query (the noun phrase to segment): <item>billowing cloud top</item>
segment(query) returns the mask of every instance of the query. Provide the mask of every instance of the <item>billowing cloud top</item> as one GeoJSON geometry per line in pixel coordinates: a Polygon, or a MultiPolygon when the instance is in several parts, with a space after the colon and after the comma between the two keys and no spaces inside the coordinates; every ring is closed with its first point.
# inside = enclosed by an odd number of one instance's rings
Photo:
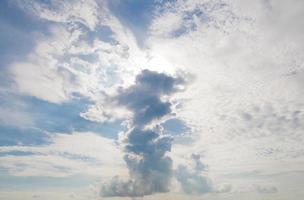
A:
{"type": "Polygon", "coordinates": [[[147,70],[143,70],[136,78],[135,84],[125,89],[121,89],[117,96],[111,98],[117,99],[118,104],[128,107],[133,113],[132,123],[130,129],[126,134],[125,143],[125,154],[124,159],[129,169],[130,179],[126,181],[119,180],[119,177],[114,177],[109,184],[103,186],[101,191],[103,196],[142,196],[152,194],[158,192],[168,192],[173,172],[172,165],[172,159],[165,154],[171,150],[172,140],[170,136],[163,135],[160,124],[155,125],[158,127],[146,128],[154,120],[159,119],[171,113],[171,104],[169,100],[164,100],[163,97],[168,96],[177,91],[179,86],[184,82],[181,77],[175,78],[162,73],[155,72],[147,70]]]}
{"type": "Polygon", "coordinates": [[[180,78],[174,78],[161,73],[153,72],[148,70],[144,70],[143,72],[136,77],[135,85],[132,86],[126,89],[121,89],[117,98],[119,104],[123,105],[129,108],[134,114],[133,124],[138,127],[149,124],[152,120],[161,118],[166,115],[171,113],[171,102],[163,102],[161,98],[166,95],[169,95],[178,90],[178,88],[184,81],[180,78]]]}

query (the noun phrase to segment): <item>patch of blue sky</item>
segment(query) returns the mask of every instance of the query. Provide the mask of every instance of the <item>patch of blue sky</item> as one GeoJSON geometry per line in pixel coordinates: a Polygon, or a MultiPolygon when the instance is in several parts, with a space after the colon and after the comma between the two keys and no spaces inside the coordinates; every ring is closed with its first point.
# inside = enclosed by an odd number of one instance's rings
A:
{"type": "Polygon", "coordinates": [[[2,87],[10,85],[12,81],[8,75],[8,68],[10,64],[25,59],[28,54],[34,49],[37,37],[41,35],[49,35],[50,33],[48,28],[49,24],[38,19],[32,15],[26,13],[21,9],[15,5],[14,1],[2,0],[4,1],[0,1],[0,61],[1,59],[0,68],[0,84],[2,87]]]}
{"type": "Polygon", "coordinates": [[[56,104],[45,101],[32,97],[24,97],[26,100],[28,108],[31,112],[36,124],[37,124],[38,128],[45,130],[49,132],[70,132],[76,129],[77,126],[83,126],[83,120],[85,120],[78,115],[85,110],[87,106],[90,102],[84,99],[76,100],[72,100],[68,102],[60,104],[56,104]]]}
{"type": "Polygon", "coordinates": [[[109,5],[109,7],[114,15],[125,25],[130,28],[130,29],[134,34],[136,37],[138,44],[141,45],[145,39],[147,31],[153,18],[153,12],[156,5],[156,1],[150,0],[152,1],[134,0],[115,0],[113,1],[108,1],[109,5]]]}
{"type": "MultiPolygon", "coordinates": [[[[47,133],[72,133],[73,131],[86,132],[94,132],[100,134],[101,136],[113,139],[117,139],[119,132],[124,130],[125,128],[119,120],[112,122],[99,123],[87,120],[81,117],[80,113],[85,111],[91,103],[88,99],[82,98],[78,98],[62,104],[56,104],[52,103],[32,97],[22,96],[24,97],[20,97],[27,106],[27,109],[34,121],[35,127],[23,128],[0,124],[0,145],[3,146],[20,144],[25,145],[37,145],[47,143],[49,142],[47,133]]],[[[182,135],[188,132],[189,128],[185,125],[183,121],[176,119],[171,119],[162,124],[165,130],[166,134],[175,135],[182,135]]]]}
{"type": "Polygon", "coordinates": [[[102,25],[97,25],[95,29],[91,31],[89,30],[86,35],[84,39],[89,43],[92,43],[95,39],[99,39],[105,42],[111,43],[114,44],[118,42],[114,39],[113,34],[114,34],[110,27],[102,25]]]}
{"type": "Polygon", "coordinates": [[[168,120],[161,124],[163,125],[164,131],[165,134],[173,136],[174,140],[173,139],[174,144],[188,145],[192,143],[193,143],[193,139],[191,135],[191,129],[181,120],[174,118],[169,120],[168,120]]]}
{"type": "Polygon", "coordinates": [[[97,24],[95,28],[92,30],[84,24],[81,22],[76,22],[73,22],[74,28],[75,29],[81,30],[84,34],[80,35],[80,39],[83,40],[89,44],[91,44],[91,46],[96,38],[105,42],[114,44],[117,43],[117,42],[114,37],[113,38],[114,33],[110,27],[108,26],[97,24]]]}
{"type": "Polygon", "coordinates": [[[183,21],[182,25],[171,33],[172,37],[179,37],[192,31],[198,30],[197,29],[197,25],[194,21],[194,19],[195,17],[201,21],[203,23],[208,23],[210,19],[209,18],[207,15],[205,15],[203,11],[199,9],[194,9],[194,10],[184,13],[184,15],[182,19],[183,21]]]}
{"type": "Polygon", "coordinates": [[[84,112],[91,103],[90,101],[84,98],[76,99],[70,101],[65,103],[60,104],[56,104],[45,101],[35,98],[31,97],[27,97],[29,109],[30,109],[34,118],[38,128],[50,132],[70,133],[74,131],[79,131],[81,132],[90,131],[98,133],[105,137],[112,138],[112,139],[117,138],[117,135],[123,128],[120,121],[111,122],[105,123],[99,123],[87,120],[81,117],[80,113],[84,112]]]}
{"type": "Polygon", "coordinates": [[[0,1],[0,47],[1,45],[0,51],[1,69],[5,66],[14,61],[23,59],[35,46],[35,40],[37,39],[37,35],[42,34],[46,35],[50,33],[48,29],[49,23],[39,20],[35,17],[25,12],[15,5],[13,1],[5,1],[0,1]]]}
{"type": "Polygon", "coordinates": [[[164,128],[165,133],[171,135],[181,135],[186,133],[190,131],[190,128],[186,126],[186,125],[182,120],[176,119],[175,118],[173,119],[167,120],[167,121],[162,124],[162,125],[164,128]]]}
{"type": "MultiPolygon", "coordinates": [[[[124,129],[120,121],[109,122],[105,123],[99,123],[87,120],[81,117],[79,113],[86,111],[87,107],[92,103],[90,101],[84,98],[78,98],[62,104],[56,104],[52,103],[32,97],[22,96],[18,97],[26,106],[25,112],[29,115],[28,117],[33,119],[34,123],[34,126],[19,127],[17,123],[16,125],[0,123],[0,145],[2,146],[22,144],[23,145],[37,145],[47,143],[49,142],[49,134],[56,133],[71,133],[75,131],[82,132],[94,132],[101,135],[101,136],[113,139],[117,139],[118,133],[124,129]]],[[[3,103],[5,97],[2,96],[0,100],[3,103]]]]}
{"type": "Polygon", "coordinates": [[[38,129],[28,128],[22,128],[5,125],[0,125],[0,146],[22,145],[36,145],[45,144],[49,142],[49,136],[43,131],[38,129]]]}

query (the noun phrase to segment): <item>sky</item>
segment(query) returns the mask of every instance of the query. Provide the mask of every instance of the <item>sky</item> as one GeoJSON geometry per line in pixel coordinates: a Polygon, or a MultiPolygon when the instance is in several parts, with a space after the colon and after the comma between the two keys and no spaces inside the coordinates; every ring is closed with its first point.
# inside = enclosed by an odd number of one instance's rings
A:
{"type": "Polygon", "coordinates": [[[304,1],[298,0],[74,0],[67,1],[53,0],[2,0],[0,7],[0,200],[102,200],[146,199],[179,200],[301,200],[304,194],[304,45],[304,1]]]}

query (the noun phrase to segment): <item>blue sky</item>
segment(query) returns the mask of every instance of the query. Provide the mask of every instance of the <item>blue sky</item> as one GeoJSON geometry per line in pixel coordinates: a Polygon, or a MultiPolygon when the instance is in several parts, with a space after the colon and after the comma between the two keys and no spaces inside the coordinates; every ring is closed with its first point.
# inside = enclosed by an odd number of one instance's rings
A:
{"type": "Polygon", "coordinates": [[[303,23],[304,3],[294,0],[290,1],[258,0],[254,1],[198,0],[152,1],[130,0],[74,0],[70,1],[48,0],[29,1],[23,0],[0,1],[0,199],[11,200],[26,199],[129,199],[143,196],[147,199],[171,198],[180,199],[302,199],[304,183],[304,140],[303,67],[304,53],[303,23]]]}

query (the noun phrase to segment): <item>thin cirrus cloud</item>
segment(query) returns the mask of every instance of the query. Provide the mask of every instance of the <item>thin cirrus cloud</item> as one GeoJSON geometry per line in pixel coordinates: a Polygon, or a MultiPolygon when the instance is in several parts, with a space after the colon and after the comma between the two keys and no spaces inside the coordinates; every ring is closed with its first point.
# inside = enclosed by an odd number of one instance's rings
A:
{"type": "MultiPolygon", "coordinates": [[[[180,199],[199,198],[214,199],[217,195],[224,199],[253,199],[264,198],[299,199],[304,194],[299,186],[303,185],[303,58],[303,21],[304,2],[263,0],[253,1],[207,1],[203,0],[139,2],[135,1],[68,1],[32,1],[17,0],[12,2],[4,1],[0,3],[9,11],[1,13],[1,42],[4,46],[1,56],[0,116],[1,142],[1,175],[31,177],[35,176],[66,177],[81,173],[85,175],[99,177],[103,184],[108,183],[103,192],[108,196],[137,196],[152,194],[148,198],[158,198],[159,191],[165,198],[174,193],[183,193],[180,199]],[[173,77],[188,73],[191,77],[186,88],[176,93],[173,85],[183,83],[173,77]],[[153,159],[136,143],[145,144],[154,152],[161,151],[153,159]],[[17,23],[20,16],[29,23],[17,23]],[[150,174],[157,174],[162,177],[154,180],[150,174]],[[139,188],[140,183],[145,183],[146,188],[139,188]],[[160,162],[166,163],[159,169],[160,162]],[[147,165],[144,172],[141,165],[147,165]]],[[[33,195],[37,198],[47,197],[43,194],[33,195]]]]}

